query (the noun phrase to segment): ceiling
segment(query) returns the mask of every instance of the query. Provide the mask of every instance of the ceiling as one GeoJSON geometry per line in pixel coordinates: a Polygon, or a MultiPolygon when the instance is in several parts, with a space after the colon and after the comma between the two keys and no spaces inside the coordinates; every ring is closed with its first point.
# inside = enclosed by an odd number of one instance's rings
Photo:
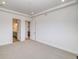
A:
{"type": "Polygon", "coordinates": [[[4,7],[4,8],[16,11],[26,14],[30,15],[37,14],[43,11],[47,10],[56,6],[62,4],[72,1],[73,0],[66,0],[63,2],[60,0],[5,0],[6,2],[6,4],[0,7],[4,7]]]}

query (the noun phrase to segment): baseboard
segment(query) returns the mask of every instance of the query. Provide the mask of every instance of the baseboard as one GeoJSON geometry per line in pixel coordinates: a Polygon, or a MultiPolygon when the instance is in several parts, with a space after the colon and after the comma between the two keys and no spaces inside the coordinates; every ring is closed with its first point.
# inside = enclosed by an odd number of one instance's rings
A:
{"type": "Polygon", "coordinates": [[[75,55],[77,56],[78,54],[75,52],[71,51],[67,49],[62,48],[51,44],[51,43],[44,41],[38,40],[34,40],[36,41],[47,45],[58,49],[62,50],[75,55]]]}
{"type": "Polygon", "coordinates": [[[12,44],[12,42],[7,42],[0,44],[0,46],[2,46],[12,44]]]}

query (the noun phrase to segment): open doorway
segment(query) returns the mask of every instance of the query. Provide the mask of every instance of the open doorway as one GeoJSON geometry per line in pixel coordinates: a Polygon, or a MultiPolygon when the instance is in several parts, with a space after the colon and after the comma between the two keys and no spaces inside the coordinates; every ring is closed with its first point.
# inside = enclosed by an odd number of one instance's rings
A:
{"type": "Polygon", "coordinates": [[[14,17],[13,22],[13,42],[21,41],[20,40],[20,20],[19,19],[15,19],[14,17]]]}
{"type": "Polygon", "coordinates": [[[26,30],[25,36],[26,34],[25,39],[30,39],[30,21],[25,21],[25,32],[26,30]]]}

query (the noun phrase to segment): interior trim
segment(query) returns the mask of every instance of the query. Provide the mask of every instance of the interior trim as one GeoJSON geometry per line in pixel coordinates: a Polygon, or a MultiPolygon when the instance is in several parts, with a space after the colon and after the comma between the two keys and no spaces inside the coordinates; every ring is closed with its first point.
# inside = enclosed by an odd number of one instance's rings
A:
{"type": "Polygon", "coordinates": [[[78,56],[78,53],[74,52],[76,51],[71,51],[67,49],[64,49],[64,48],[53,45],[50,43],[45,41],[39,40],[33,40],[39,42],[43,44],[45,44],[52,47],[59,49],[64,51],[75,55],[78,56]]]}
{"type": "Polygon", "coordinates": [[[75,4],[77,4],[77,2],[78,1],[74,0],[67,3],[63,4],[62,4],[52,8],[47,10],[34,15],[31,16],[34,17],[45,14],[45,13],[49,13],[59,9],[62,8],[75,4]]]}
{"type": "Polygon", "coordinates": [[[11,10],[4,8],[1,7],[0,10],[1,11],[14,14],[19,15],[26,17],[28,16],[29,17],[31,16],[27,14],[25,14],[18,12],[11,10]]]}

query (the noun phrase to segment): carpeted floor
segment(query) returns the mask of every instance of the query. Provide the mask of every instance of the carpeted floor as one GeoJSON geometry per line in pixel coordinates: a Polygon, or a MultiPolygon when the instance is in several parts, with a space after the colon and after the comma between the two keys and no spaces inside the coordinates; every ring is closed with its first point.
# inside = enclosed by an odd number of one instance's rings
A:
{"type": "Polygon", "coordinates": [[[0,59],[76,59],[76,56],[67,52],[54,48],[43,44],[39,43],[35,41],[29,40],[27,40],[23,42],[17,42],[13,44],[2,46],[0,48],[0,59]]]}

